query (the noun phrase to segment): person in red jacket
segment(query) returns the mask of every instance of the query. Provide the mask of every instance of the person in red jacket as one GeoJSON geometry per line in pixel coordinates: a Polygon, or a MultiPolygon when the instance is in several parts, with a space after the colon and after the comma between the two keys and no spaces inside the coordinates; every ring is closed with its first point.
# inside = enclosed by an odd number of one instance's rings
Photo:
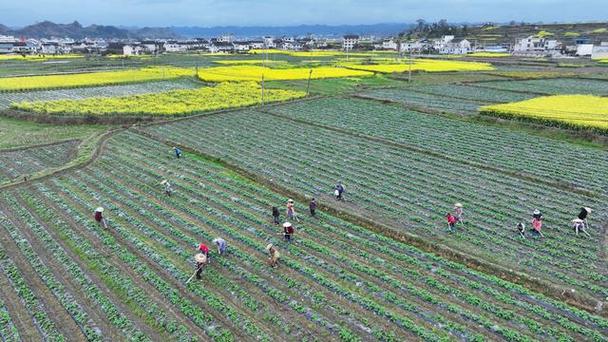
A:
{"type": "Polygon", "coordinates": [[[94,218],[98,224],[100,224],[103,228],[107,229],[107,223],[104,217],[103,216],[104,209],[102,207],[98,207],[95,211],[94,216],[94,218]]]}
{"type": "Polygon", "coordinates": [[[448,231],[453,231],[458,220],[457,219],[455,216],[448,212],[446,215],[446,217],[448,224],[448,231]]]}
{"type": "Polygon", "coordinates": [[[209,249],[202,241],[199,245],[198,250],[199,250],[201,254],[205,255],[207,264],[208,263],[210,263],[209,253],[209,249]]]}

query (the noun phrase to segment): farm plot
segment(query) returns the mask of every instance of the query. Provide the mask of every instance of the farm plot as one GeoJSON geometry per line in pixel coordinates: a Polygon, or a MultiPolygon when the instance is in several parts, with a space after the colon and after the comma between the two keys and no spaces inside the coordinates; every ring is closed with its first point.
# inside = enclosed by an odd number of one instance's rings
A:
{"type": "Polygon", "coordinates": [[[451,163],[425,153],[411,152],[326,129],[314,127],[254,111],[242,111],[146,128],[148,132],[160,138],[190,146],[261,175],[269,181],[301,193],[324,197],[331,192],[336,181],[341,180],[347,184],[349,202],[339,207],[388,225],[399,231],[423,237],[500,265],[504,265],[561,285],[571,286],[580,292],[604,298],[608,293],[608,275],[601,245],[604,232],[600,223],[596,224],[589,238],[576,237],[570,229],[570,221],[584,204],[597,209],[596,223],[604,220],[606,201],[603,199],[574,194],[567,191],[484,170],[474,166],[451,163]],[[530,238],[523,240],[514,231],[515,223],[528,220],[534,207],[545,212],[546,238],[539,240],[530,238]],[[445,233],[444,216],[454,202],[464,202],[469,209],[467,226],[456,234],[445,233]],[[277,139],[277,132],[286,137],[299,137],[287,150],[283,139],[277,139]],[[574,254],[581,258],[570,258],[574,254]]]}
{"type": "Polygon", "coordinates": [[[556,78],[554,79],[539,79],[529,80],[507,81],[494,81],[477,83],[472,85],[484,87],[528,93],[555,95],[560,94],[577,94],[600,95],[608,95],[608,82],[601,80],[566,78],[556,78]]]}
{"type": "Polygon", "coordinates": [[[442,95],[429,94],[407,89],[373,89],[361,92],[357,95],[360,97],[401,103],[414,109],[437,112],[452,113],[466,115],[477,113],[479,107],[491,103],[478,101],[455,98],[447,98],[442,95]]]}
{"type": "Polygon", "coordinates": [[[183,89],[191,89],[201,87],[203,84],[190,80],[173,80],[169,81],[164,81],[133,84],[96,87],[92,87],[73,89],[49,90],[22,92],[0,92],[0,109],[5,109],[10,107],[12,103],[41,101],[62,100],[75,100],[96,97],[113,97],[151,93],[183,89]]]}
{"type": "Polygon", "coordinates": [[[608,153],[602,150],[580,146],[560,141],[509,130],[432,115],[425,114],[367,100],[355,99],[327,98],[271,107],[268,111],[287,117],[390,140],[409,146],[444,156],[455,163],[473,163],[480,166],[487,166],[532,177],[542,180],[608,195],[608,180],[601,175],[608,174],[608,153]],[[582,168],[571,160],[582,159],[589,161],[590,167],[582,168]]]}
{"type": "Polygon", "coordinates": [[[471,100],[496,103],[520,101],[529,99],[534,97],[534,95],[513,92],[509,91],[476,87],[472,87],[467,85],[457,84],[453,84],[451,85],[443,85],[421,86],[417,87],[413,90],[424,93],[441,96],[446,96],[452,98],[457,98],[467,100],[471,100]]]}
{"type": "Polygon", "coordinates": [[[135,83],[173,79],[195,75],[193,71],[188,69],[172,67],[149,67],[140,69],[110,71],[87,73],[56,75],[28,76],[24,77],[10,77],[0,78],[0,91],[18,91],[69,88],[135,83]]]}
{"type": "Polygon", "coordinates": [[[5,151],[0,150],[0,183],[23,176],[28,176],[32,174],[46,169],[60,166],[67,163],[76,156],[77,149],[80,141],[69,141],[50,145],[33,147],[15,150],[5,151]]]}
{"type": "MultiPolygon", "coordinates": [[[[25,261],[47,260],[37,265],[44,275],[41,279],[71,313],[82,307],[82,314],[59,326],[59,318],[49,314],[49,305],[35,312],[48,321],[45,332],[54,332],[58,339],[67,332],[65,326],[76,325],[92,340],[111,339],[156,340],[161,339],[237,341],[250,340],[376,340],[391,341],[414,340],[492,340],[529,341],[543,339],[569,341],[588,340],[603,341],[608,335],[608,320],[589,314],[520,287],[408,246],[321,212],[314,219],[302,214],[296,225],[295,239],[290,245],[283,242],[268,215],[270,206],[283,203],[285,198],[243,178],[212,162],[188,154],[178,161],[165,156],[158,142],[132,133],[123,133],[111,139],[100,159],[85,169],[4,193],[0,197],[0,237],[7,239],[10,253],[0,255],[0,266],[25,261]],[[229,253],[222,257],[214,257],[203,273],[203,281],[183,285],[193,268],[190,262],[195,247],[201,240],[208,241],[220,235],[228,241],[229,253]],[[266,267],[264,246],[270,242],[276,244],[283,255],[278,269],[266,267]],[[105,230],[96,225],[90,214],[94,206],[105,205],[111,229],[105,230]],[[176,191],[167,197],[157,183],[164,178],[172,179],[176,191]]],[[[15,282],[4,291],[19,289],[15,282]]],[[[16,328],[19,334],[25,335],[30,330],[16,328]]],[[[35,298],[52,303],[47,296],[35,298]]],[[[17,316],[8,310],[10,320],[17,316]]],[[[20,294],[7,298],[19,300],[20,294]]]]}
{"type": "Polygon", "coordinates": [[[262,98],[260,85],[254,82],[225,82],[213,87],[205,87],[194,89],[188,89],[176,90],[158,93],[135,95],[110,98],[90,98],[79,100],[62,100],[13,103],[12,108],[29,112],[58,115],[97,115],[101,116],[108,115],[133,116],[190,115],[208,111],[247,106],[253,105],[263,102],[272,102],[283,101],[306,96],[305,92],[279,89],[266,90],[262,98]]]}

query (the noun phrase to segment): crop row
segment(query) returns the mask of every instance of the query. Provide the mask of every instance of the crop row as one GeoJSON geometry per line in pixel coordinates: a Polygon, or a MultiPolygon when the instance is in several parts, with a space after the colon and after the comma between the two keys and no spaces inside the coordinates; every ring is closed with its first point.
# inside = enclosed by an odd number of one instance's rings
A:
{"type": "Polygon", "coordinates": [[[535,95],[520,93],[504,90],[475,87],[463,84],[442,84],[440,85],[418,86],[411,90],[415,91],[440,96],[445,96],[450,98],[454,98],[484,102],[498,103],[499,102],[511,102],[525,100],[532,98],[535,95]]]}
{"type": "Polygon", "coordinates": [[[430,115],[370,101],[351,99],[328,98],[272,107],[269,111],[291,118],[338,128],[390,140],[420,149],[444,155],[456,163],[463,161],[535,177],[544,181],[552,181],[559,184],[566,184],[587,190],[608,193],[608,181],[600,175],[608,173],[608,153],[599,149],[580,146],[565,142],[524,133],[434,115],[430,115]],[[592,163],[593,167],[584,167],[570,161],[580,159],[592,163]]]}
{"type": "Polygon", "coordinates": [[[80,141],[68,141],[68,142],[60,143],[46,146],[29,148],[13,151],[0,152],[0,182],[41,171],[45,169],[60,166],[66,163],[74,157],[80,141]]]}
{"type": "MultiPolygon", "coordinates": [[[[449,263],[388,239],[383,239],[391,247],[376,242],[380,237],[358,227],[350,225],[324,214],[319,223],[307,219],[297,226],[306,227],[297,236],[297,244],[289,246],[289,258],[301,258],[316,268],[324,269],[329,273],[339,274],[350,284],[355,283],[371,292],[382,291],[388,303],[396,300],[398,304],[424,316],[422,308],[446,302],[446,291],[460,299],[455,301],[460,305],[448,306],[447,311],[474,320],[489,329],[497,322],[486,321],[490,315],[495,314],[504,318],[515,318],[540,334],[549,334],[557,337],[564,334],[556,330],[545,331],[521,315],[534,306],[524,301],[517,304],[522,308],[520,312],[499,309],[496,305],[485,307],[481,304],[489,298],[476,299],[466,294],[473,288],[484,287],[465,278],[474,274],[471,270],[466,277],[438,271],[445,264],[453,268],[455,273],[461,273],[462,266],[449,263]],[[418,282],[421,272],[430,275],[441,272],[445,278],[439,282],[424,278],[418,282]],[[426,259],[423,269],[404,272],[399,267],[411,268],[413,264],[421,265],[422,256],[426,259]],[[427,304],[413,303],[413,307],[397,300],[401,296],[415,301],[421,300],[427,304]],[[468,310],[471,305],[485,312],[481,316],[468,310]],[[441,286],[450,276],[459,278],[441,286]],[[392,254],[396,260],[381,260],[392,254]],[[465,281],[471,288],[465,287],[457,291],[465,281]],[[404,251],[416,257],[403,257],[404,251]],[[332,267],[335,262],[341,266],[339,270],[332,267]],[[374,256],[380,248],[382,256],[374,256]],[[389,295],[392,290],[397,297],[389,295]],[[361,236],[356,239],[353,233],[361,236]],[[432,285],[430,290],[424,289],[432,285]]],[[[190,163],[184,166],[171,165],[165,158],[157,156],[147,148],[154,148],[154,143],[147,142],[148,147],[134,151],[135,158],[120,156],[120,146],[110,149],[105,170],[97,171],[98,176],[87,184],[97,184],[108,172],[117,171],[117,178],[106,182],[113,184],[124,175],[138,174],[137,179],[131,176],[121,181],[138,189],[153,188],[156,180],[174,172],[177,177],[177,193],[170,198],[165,198],[159,188],[153,195],[162,199],[162,207],[177,208],[187,207],[186,203],[195,203],[197,207],[210,205],[216,208],[224,206],[231,216],[223,218],[244,230],[249,231],[267,241],[277,231],[268,222],[266,208],[284,199],[247,182],[226,176],[224,171],[199,163],[190,163]],[[168,171],[177,166],[180,170],[168,171]]],[[[498,330],[505,338],[526,339],[513,334],[508,328],[498,330]]],[[[597,338],[602,337],[591,330],[580,329],[565,324],[564,328],[571,328],[597,338]]],[[[123,145],[140,146],[146,144],[146,140],[130,139],[123,145]]],[[[453,322],[450,326],[454,334],[468,330],[453,322]]],[[[500,299],[499,291],[488,289],[486,284],[486,291],[500,299]]],[[[550,312],[544,312],[545,317],[556,318],[550,312]]],[[[114,192],[110,198],[122,201],[114,192]]],[[[512,299],[504,302],[510,305],[517,301],[512,299]]],[[[441,319],[440,315],[433,315],[432,319],[441,319]]],[[[131,193],[130,198],[138,199],[131,193]]],[[[197,215],[196,219],[206,220],[197,215]]],[[[436,307],[429,312],[440,310],[436,307]]],[[[493,278],[487,276],[485,282],[493,278]]],[[[607,325],[600,319],[602,326],[607,325]]],[[[514,286],[520,291],[526,290],[514,286]]],[[[258,243],[258,248],[265,243],[258,243]]],[[[536,311],[543,311],[539,306],[536,311]]]]}
{"type": "Polygon", "coordinates": [[[555,277],[570,285],[597,293],[605,293],[606,271],[599,259],[600,243],[600,231],[592,230],[593,239],[578,239],[569,230],[569,222],[583,203],[601,208],[601,202],[593,198],[577,195],[464,165],[451,165],[447,168],[443,160],[416,152],[404,155],[402,151],[377,143],[369,142],[324,129],[317,129],[260,113],[248,111],[148,128],[150,132],[163,138],[197,148],[211,155],[220,157],[265,177],[270,181],[306,194],[321,195],[330,193],[335,182],[341,180],[348,184],[350,199],[354,206],[350,208],[392,226],[396,229],[431,238],[475,255],[482,255],[496,262],[525,270],[539,276],[555,277]],[[521,240],[512,229],[519,220],[527,220],[533,208],[540,208],[546,214],[547,238],[539,242],[532,239],[521,240]],[[469,209],[467,230],[450,237],[443,232],[443,216],[456,201],[465,202],[469,209]],[[282,142],[272,138],[278,130],[286,136],[299,136],[300,140],[287,150],[282,142]],[[572,252],[586,255],[586,262],[567,257],[572,252]],[[535,255],[522,261],[518,255],[535,255]],[[237,127],[250,127],[246,132],[237,127]]]}
{"type": "Polygon", "coordinates": [[[12,92],[8,92],[0,93],[0,109],[4,109],[9,108],[12,104],[22,102],[46,101],[57,100],[75,100],[96,97],[113,97],[151,93],[182,89],[200,88],[201,84],[187,79],[178,79],[176,80],[149,82],[145,83],[92,87],[72,89],[42,90],[16,93],[12,92]]]}

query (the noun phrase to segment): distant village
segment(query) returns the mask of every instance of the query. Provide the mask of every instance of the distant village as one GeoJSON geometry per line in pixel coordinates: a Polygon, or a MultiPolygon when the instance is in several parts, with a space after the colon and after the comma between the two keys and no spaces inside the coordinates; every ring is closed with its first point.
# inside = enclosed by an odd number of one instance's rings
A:
{"type": "Polygon", "coordinates": [[[405,54],[463,55],[476,52],[509,53],[515,56],[564,58],[575,57],[608,58],[608,42],[594,42],[587,38],[579,37],[564,41],[533,35],[517,39],[510,43],[492,44],[456,38],[453,34],[434,39],[403,40],[397,37],[381,37],[353,35],[345,35],[340,38],[323,38],[311,36],[291,37],[261,37],[257,39],[238,39],[233,35],[227,34],[211,39],[198,38],[179,40],[165,40],[161,39],[136,41],[130,40],[83,39],[77,40],[66,38],[32,39],[0,35],[0,54],[45,55],[77,54],[96,55],[105,55],[109,54],[126,56],[143,55],[154,55],[164,53],[246,53],[251,50],[274,49],[293,51],[326,50],[361,51],[383,50],[399,52],[405,54]]]}

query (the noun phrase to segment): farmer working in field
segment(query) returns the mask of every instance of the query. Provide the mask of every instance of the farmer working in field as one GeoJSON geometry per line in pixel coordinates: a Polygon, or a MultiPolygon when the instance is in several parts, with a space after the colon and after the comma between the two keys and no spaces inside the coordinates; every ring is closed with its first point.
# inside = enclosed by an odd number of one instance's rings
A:
{"type": "Polygon", "coordinates": [[[454,216],[456,217],[457,223],[461,223],[464,224],[463,207],[464,206],[460,203],[455,203],[454,208],[454,216]]]}
{"type": "Polygon", "coordinates": [[[203,254],[200,253],[195,255],[196,274],[196,278],[200,280],[202,279],[201,274],[203,269],[205,265],[208,261],[208,258],[203,254]]]}
{"type": "Polygon", "coordinates": [[[176,156],[177,159],[181,158],[182,154],[182,152],[180,148],[176,147],[174,147],[174,152],[176,156]]]}
{"type": "Polygon", "coordinates": [[[519,233],[521,237],[525,239],[525,224],[522,222],[521,222],[517,224],[517,228],[518,232],[519,233]]]}
{"type": "Polygon", "coordinates": [[[343,200],[343,195],[345,191],[345,187],[343,186],[342,182],[338,182],[336,186],[335,185],[334,195],[335,195],[337,200],[343,200]]]}
{"type": "Polygon", "coordinates": [[[277,249],[272,245],[274,244],[269,244],[266,246],[266,250],[269,254],[268,264],[272,267],[277,267],[280,256],[280,254],[277,249]]]}
{"type": "Polygon", "coordinates": [[[289,222],[285,222],[283,225],[284,232],[283,233],[285,241],[289,243],[291,240],[291,238],[294,233],[294,229],[293,225],[289,222]]]}
{"type": "Polygon", "coordinates": [[[592,212],[592,209],[587,207],[583,207],[578,215],[578,219],[582,220],[585,226],[585,228],[589,228],[587,219],[588,215],[592,212]]]}
{"type": "Polygon", "coordinates": [[[213,243],[216,244],[218,250],[218,254],[221,255],[225,253],[227,249],[227,244],[225,240],[219,237],[212,240],[213,243]]]}
{"type": "Polygon", "coordinates": [[[586,232],[585,227],[585,222],[581,219],[577,218],[573,220],[572,221],[573,228],[575,231],[577,236],[579,233],[580,230],[588,236],[590,236],[590,234],[586,232]]]}
{"type": "Polygon", "coordinates": [[[98,222],[97,223],[101,225],[102,227],[107,229],[107,223],[104,217],[103,216],[104,208],[100,207],[98,207],[95,211],[94,215],[94,219],[98,222]]]}
{"type": "Polygon", "coordinates": [[[202,241],[199,245],[198,249],[202,255],[203,254],[206,258],[208,264],[210,262],[209,257],[209,249],[202,241]]]}
{"type": "Polygon", "coordinates": [[[315,217],[316,213],[317,203],[315,198],[312,198],[309,204],[309,208],[310,214],[312,217],[315,217]]]}
{"type": "Polygon", "coordinates": [[[173,190],[171,184],[167,181],[169,180],[163,180],[161,183],[164,187],[165,194],[169,196],[173,193],[173,190]]]}
{"type": "Polygon", "coordinates": [[[296,219],[297,221],[297,216],[295,210],[294,202],[292,199],[288,199],[286,207],[287,207],[287,218],[291,220],[296,219]]]}
{"type": "Polygon", "coordinates": [[[531,232],[535,235],[537,236],[544,237],[544,236],[541,231],[542,226],[543,224],[543,220],[544,218],[541,212],[537,209],[535,209],[533,213],[532,220],[532,228],[531,232]]]}
{"type": "Polygon", "coordinates": [[[275,206],[273,206],[272,209],[273,222],[277,225],[280,224],[280,214],[279,209],[275,206]]]}
{"type": "Polygon", "coordinates": [[[457,220],[455,216],[448,212],[446,215],[446,217],[448,225],[448,231],[453,231],[457,222],[457,220]]]}

